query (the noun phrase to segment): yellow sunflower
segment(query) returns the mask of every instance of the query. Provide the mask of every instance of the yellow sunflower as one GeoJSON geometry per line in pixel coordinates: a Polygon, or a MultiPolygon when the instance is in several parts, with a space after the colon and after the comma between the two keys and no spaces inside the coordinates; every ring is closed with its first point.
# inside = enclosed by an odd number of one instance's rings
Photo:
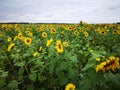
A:
{"type": "Polygon", "coordinates": [[[75,90],[75,88],[76,88],[74,84],[70,83],[66,85],[65,90],[75,90]]]}
{"type": "Polygon", "coordinates": [[[33,36],[33,35],[30,31],[26,31],[26,34],[29,36],[33,36]]]}
{"type": "Polygon", "coordinates": [[[70,46],[69,45],[69,44],[66,40],[64,43],[63,41],[63,46],[66,47],[70,46]]]}
{"type": "Polygon", "coordinates": [[[56,42],[56,47],[55,47],[57,51],[57,52],[61,53],[65,50],[63,50],[63,46],[60,40],[59,40],[57,41],[56,42]]]}
{"type": "Polygon", "coordinates": [[[18,37],[17,35],[18,39],[22,40],[23,38],[23,37],[22,33],[18,33],[18,37]]]}
{"type": "Polygon", "coordinates": [[[9,42],[13,39],[11,37],[8,37],[7,41],[9,42]]]}
{"type": "Polygon", "coordinates": [[[42,35],[42,37],[47,37],[47,36],[46,32],[43,32],[42,35]]]}
{"type": "Polygon", "coordinates": [[[88,32],[84,32],[84,36],[87,37],[89,35],[88,32]]]}
{"type": "Polygon", "coordinates": [[[46,45],[47,47],[51,45],[53,41],[53,39],[49,39],[51,40],[47,40],[46,45]]]}
{"type": "Polygon", "coordinates": [[[24,38],[24,42],[26,45],[30,45],[32,41],[31,38],[26,37],[24,38]]]}
{"type": "Polygon", "coordinates": [[[77,35],[79,34],[78,31],[74,31],[74,35],[78,36],[77,35]]]}
{"type": "Polygon", "coordinates": [[[53,27],[51,30],[52,35],[53,34],[57,33],[56,32],[56,31],[53,27]]]}
{"type": "Polygon", "coordinates": [[[102,29],[99,33],[102,35],[105,35],[107,33],[103,30],[102,29]]]}
{"type": "Polygon", "coordinates": [[[10,52],[13,46],[16,46],[14,45],[16,44],[12,43],[8,46],[7,51],[10,52]]]}
{"type": "Polygon", "coordinates": [[[108,70],[112,70],[113,71],[119,67],[119,58],[118,57],[110,56],[112,57],[108,57],[110,58],[96,66],[95,70],[96,70],[97,73],[100,69],[101,70],[104,72],[108,70]]]}
{"type": "Polygon", "coordinates": [[[35,57],[36,57],[40,54],[38,52],[34,52],[33,55],[35,57]]]}

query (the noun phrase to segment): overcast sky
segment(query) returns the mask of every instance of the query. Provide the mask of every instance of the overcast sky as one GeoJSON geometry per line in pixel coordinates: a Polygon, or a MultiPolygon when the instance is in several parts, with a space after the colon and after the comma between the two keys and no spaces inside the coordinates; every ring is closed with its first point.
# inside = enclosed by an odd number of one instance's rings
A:
{"type": "Polygon", "coordinates": [[[49,23],[79,23],[79,21],[84,21],[88,23],[110,23],[119,22],[120,20],[120,0],[0,0],[0,22],[32,22],[49,23]]]}

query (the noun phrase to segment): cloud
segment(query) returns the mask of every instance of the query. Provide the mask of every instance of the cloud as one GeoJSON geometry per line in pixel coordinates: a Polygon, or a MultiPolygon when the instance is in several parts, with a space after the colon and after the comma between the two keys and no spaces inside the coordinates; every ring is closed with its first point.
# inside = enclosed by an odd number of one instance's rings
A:
{"type": "Polygon", "coordinates": [[[36,22],[44,22],[49,23],[47,22],[56,23],[60,23],[60,22],[64,23],[68,22],[72,23],[78,22],[81,20],[83,20],[89,23],[98,23],[111,22],[111,23],[115,22],[120,21],[120,17],[119,19],[120,13],[119,14],[120,10],[119,4],[120,6],[120,1],[118,0],[81,0],[50,0],[52,1],[46,0],[28,0],[30,1],[22,0],[11,0],[13,1],[7,0],[1,0],[0,7],[0,22],[11,21],[9,22],[15,21],[19,22],[17,21],[36,22]]]}

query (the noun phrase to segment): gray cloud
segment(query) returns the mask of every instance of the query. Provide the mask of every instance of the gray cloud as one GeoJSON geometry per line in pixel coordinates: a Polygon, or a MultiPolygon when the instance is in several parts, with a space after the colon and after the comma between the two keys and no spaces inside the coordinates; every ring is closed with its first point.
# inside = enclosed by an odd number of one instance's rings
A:
{"type": "Polygon", "coordinates": [[[22,0],[0,0],[0,22],[15,21],[21,21],[38,22],[52,22],[50,23],[59,22],[68,22],[66,23],[70,22],[71,23],[78,22],[81,20],[83,20],[89,23],[115,22],[120,21],[120,0],[83,0],[46,0],[28,0],[30,1],[22,0]]]}

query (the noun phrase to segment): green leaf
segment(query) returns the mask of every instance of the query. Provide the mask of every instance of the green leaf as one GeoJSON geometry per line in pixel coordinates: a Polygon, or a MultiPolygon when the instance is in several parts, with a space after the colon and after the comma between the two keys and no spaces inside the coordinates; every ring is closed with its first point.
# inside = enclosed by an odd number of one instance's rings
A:
{"type": "Polygon", "coordinates": [[[87,78],[83,78],[85,79],[81,81],[79,86],[80,90],[89,90],[90,86],[91,86],[91,82],[93,82],[89,79],[87,78]]]}
{"type": "Polygon", "coordinates": [[[9,90],[14,90],[18,88],[18,84],[20,84],[15,80],[14,80],[10,81],[10,83],[8,85],[9,88],[12,88],[9,90]]]}
{"type": "Polygon", "coordinates": [[[27,90],[35,90],[34,86],[30,85],[27,87],[27,90]]]}
{"type": "Polygon", "coordinates": [[[61,62],[59,67],[57,67],[61,70],[66,70],[67,66],[67,63],[65,62],[61,62]]]}
{"type": "Polygon", "coordinates": [[[29,75],[29,79],[34,82],[36,81],[36,76],[37,78],[36,73],[32,73],[29,75]]]}
{"type": "Polygon", "coordinates": [[[21,67],[25,66],[25,61],[21,61],[23,62],[17,62],[16,61],[15,66],[21,67]]]}
{"type": "Polygon", "coordinates": [[[72,56],[71,58],[72,62],[77,63],[78,62],[77,57],[78,56],[72,56]]]}
{"type": "Polygon", "coordinates": [[[98,52],[94,52],[93,51],[92,56],[88,61],[84,68],[82,70],[86,71],[87,70],[90,68],[94,68],[96,62],[96,58],[100,57],[102,55],[98,52]]]}
{"type": "Polygon", "coordinates": [[[23,67],[19,69],[18,74],[18,80],[22,80],[23,78],[24,68],[23,67]]]}
{"type": "Polygon", "coordinates": [[[50,46],[48,49],[48,57],[50,57],[54,54],[55,50],[53,47],[54,46],[50,46]]]}

